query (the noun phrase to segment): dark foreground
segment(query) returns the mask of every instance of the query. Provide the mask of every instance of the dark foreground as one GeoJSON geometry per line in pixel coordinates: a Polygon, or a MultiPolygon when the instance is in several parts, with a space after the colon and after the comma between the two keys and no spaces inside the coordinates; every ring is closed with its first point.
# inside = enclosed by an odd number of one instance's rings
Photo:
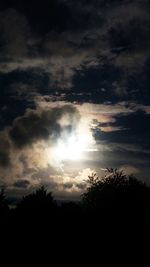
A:
{"type": "Polygon", "coordinates": [[[14,209],[9,209],[6,199],[3,192],[1,192],[0,219],[1,257],[4,250],[9,256],[12,251],[13,257],[18,258],[21,254],[22,262],[26,260],[30,254],[36,261],[42,254],[43,262],[48,258],[51,263],[52,259],[56,262],[60,260],[68,262],[70,255],[73,261],[68,265],[72,266],[74,261],[80,257],[94,261],[98,259],[100,263],[105,254],[105,261],[122,258],[121,267],[123,262],[131,257],[136,261],[144,250],[146,256],[149,250],[150,236],[150,188],[143,183],[138,181],[136,178],[124,176],[121,173],[117,172],[110,177],[100,181],[96,176],[90,177],[90,184],[80,203],[71,202],[65,203],[60,206],[54,201],[51,193],[48,193],[43,186],[36,191],[22,199],[21,203],[14,209]]]}

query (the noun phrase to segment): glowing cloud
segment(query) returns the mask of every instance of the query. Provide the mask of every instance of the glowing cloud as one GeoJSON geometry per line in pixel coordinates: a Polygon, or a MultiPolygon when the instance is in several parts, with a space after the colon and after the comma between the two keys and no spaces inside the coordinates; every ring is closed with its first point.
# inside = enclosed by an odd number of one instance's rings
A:
{"type": "Polygon", "coordinates": [[[62,131],[62,132],[56,143],[53,147],[47,149],[46,151],[49,158],[51,162],[50,163],[60,167],[62,167],[65,161],[67,160],[75,161],[82,160],[84,156],[85,153],[88,152],[94,151],[96,150],[92,147],[95,143],[93,136],[87,121],[83,119],[81,119],[78,123],[78,125],[70,131],[62,131]]]}

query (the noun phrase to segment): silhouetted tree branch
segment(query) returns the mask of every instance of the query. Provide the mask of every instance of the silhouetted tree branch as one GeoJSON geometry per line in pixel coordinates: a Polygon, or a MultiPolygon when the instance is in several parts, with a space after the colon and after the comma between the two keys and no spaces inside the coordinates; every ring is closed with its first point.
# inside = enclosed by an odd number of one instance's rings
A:
{"type": "Polygon", "coordinates": [[[90,176],[88,181],[89,185],[86,192],[82,196],[82,200],[84,205],[88,211],[96,211],[98,215],[100,211],[106,210],[110,213],[115,212],[125,214],[125,212],[129,212],[133,214],[143,212],[150,209],[150,188],[143,182],[138,179],[132,175],[125,175],[122,170],[112,169],[107,169],[105,176],[101,178],[94,173],[90,176]]]}

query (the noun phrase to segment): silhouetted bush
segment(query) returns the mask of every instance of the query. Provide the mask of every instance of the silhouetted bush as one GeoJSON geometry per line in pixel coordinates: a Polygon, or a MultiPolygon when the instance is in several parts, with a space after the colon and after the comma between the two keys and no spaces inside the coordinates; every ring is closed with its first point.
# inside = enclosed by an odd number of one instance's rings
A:
{"type": "Polygon", "coordinates": [[[5,194],[4,189],[1,189],[0,196],[0,224],[4,224],[3,225],[7,223],[9,214],[9,207],[7,198],[5,194]]]}
{"type": "Polygon", "coordinates": [[[143,182],[137,179],[132,175],[127,175],[120,171],[116,169],[107,169],[107,172],[104,178],[99,178],[95,173],[90,176],[88,181],[89,185],[86,192],[83,194],[82,198],[83,204],[86,210],[86,211],[95,213],[98,216],[102,215],[102,219],[105,217],[110,219],[121,218],[132,221],[132,219],[139,220],[148,220],[149,216],[150,208],[150,188],[143,182]]]}
{"type": "Polygon", "coordinates": [[[55,202],[54,200],[51,192],[47,192],[46,188],[43,186],[42,186],[39,188],[34,192],[24,197],[23,197],[22,201],[18,204],[17,209],[17,216],[21,216],[25,219],[28,220],[37,220],[37,217],[39,221],[45,220],[46,218],[50,217],[52,218],[56,212],[57,208],[56,200],[55,202]]]}
{"type": "Polygon", "coordinates": [[[4,189],[1,189],[0,196],[0,214],[2,215],[8,212],[9,210],[8,201],[5,194],[4,189]]]}
{"type": "Polygon", "coordinates": [[[62,202],[60,206],[56,204],[58,203],[54,200],[51,192],[47,192],[46,188],[42,186],[32,193],[24,197],[15,209],[9,211],[8,203],[3,189],[0,194],[0,214],[3,215],[3,222],[7,222],[13,228],[20,228],[20,232],[28,226],[32,225],[32,230],[37,226],[38,229],[49,229],[50,227],[61,235],[69,231],[70,233],[74,230],[80,231],[86,235],[86,226],[88,229],[88,233],[97,235],[97,229],[101,235],[105,228],[107,232],[112,229],[128,229],[132,226],[132,230],[137,225],[143,229],[147,225],[149,229],[150,223],[150,188],[143,182],[131,175],[126,175],[121,171],[112,169],[108,169],[105,176],[102,178],[98,177],[95,173],[89,176],[87,191],[81,196],[81,201],[77,202],[62,202]],[[97,228],[96,224],[99,224],[99,228],[97,228]]]}

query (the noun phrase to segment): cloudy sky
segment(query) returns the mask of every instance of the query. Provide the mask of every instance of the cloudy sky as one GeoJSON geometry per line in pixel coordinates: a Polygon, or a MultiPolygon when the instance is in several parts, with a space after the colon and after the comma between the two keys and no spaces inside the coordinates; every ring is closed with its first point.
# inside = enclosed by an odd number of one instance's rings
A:
{"type": "Polygon", "coordinates": [[[92,171],[97,171],[101,175],[106,167],[111,167],[123,169],[128,173],[132,173],[149,183],[150,161],[150,62],[150,0],[50,0],[36,1],[2,0],[0,4],[0,186],[6,186],[8,192],[11,196],[18,197],[28,192],[40,184],[44,184],[52,191],[57,198],[76,198],[86,189],[86,180],[92,171]]]}

